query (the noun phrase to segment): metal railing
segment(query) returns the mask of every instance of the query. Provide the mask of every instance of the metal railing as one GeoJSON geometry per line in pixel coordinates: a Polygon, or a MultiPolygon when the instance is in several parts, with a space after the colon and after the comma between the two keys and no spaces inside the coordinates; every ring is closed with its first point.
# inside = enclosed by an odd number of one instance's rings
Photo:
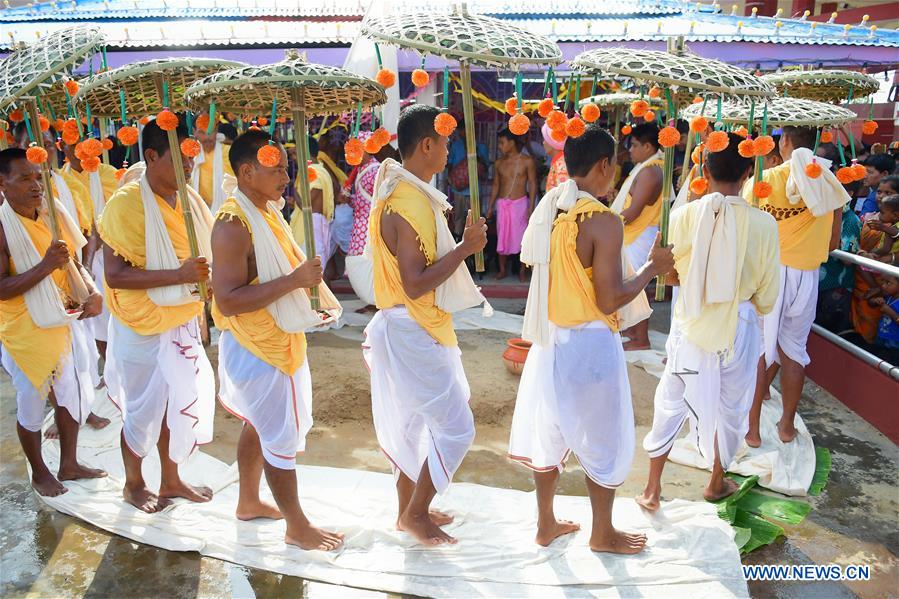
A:
{"type": "MultiPolygon", "coordinates": [[[[899,382],[899,368],[843,338],[816,324],[812,324],[812,330],[816,333],[867,364],[881,371],[895,380],[899,382]]],[[[888,264],[840,250],[832,250],[829,255],[845,263],[861,266],[885,275],[899,278],[899,267],[888,264]]]]}

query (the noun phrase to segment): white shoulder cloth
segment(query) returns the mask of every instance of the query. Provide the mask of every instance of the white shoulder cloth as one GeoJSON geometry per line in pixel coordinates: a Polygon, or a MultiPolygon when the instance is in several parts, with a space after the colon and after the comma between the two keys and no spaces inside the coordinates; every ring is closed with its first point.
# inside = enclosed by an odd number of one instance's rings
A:
{"type": "Polygon", "coordinates": [[[792,153],[790,161],[790,173],[786,185],[786,195],[791,204],[798,204],[801,199],[816,218],[841,208],[850,201],[850,197],[830,169],[831,161],[820,157],[815,157],[811,150],[807,148],[797,148],[792,153]],[[811,164],[813,157],[821,168],[821,176],[815,179],[810,179],[805,172],[805,167],[811,164]]]}

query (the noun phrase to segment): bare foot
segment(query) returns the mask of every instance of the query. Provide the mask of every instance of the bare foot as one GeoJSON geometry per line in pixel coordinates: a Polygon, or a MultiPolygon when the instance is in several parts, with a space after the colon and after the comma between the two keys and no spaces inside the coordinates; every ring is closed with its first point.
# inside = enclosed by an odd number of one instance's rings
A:
{"type": "Polygon", "coordinates": [[[236,511],[236,517],[240,520],[245,521],[262,518],[277,520],[283,519],[283,514],[276,506],[260,500],[252,502],[239,502],[236,511]]]}
{"type": "Polygon", "coordinates": [[[703,496],[706,501],[713,502],[723,499],[731,495],[739,489],[739,485],[734,481],[728,478],[724,478],[720,486],[707,486],[703,493],[703,496]]]}
{"type": "Polygon", "coordinates": [[[648,487],[643,493],[635,497],[635,501],[644,509],[651,512],[657,511],[660,507],[660,495],[661,489],[654,491],[650,491],[648,487]]]}
{"type": "Polygon", "coordinates": [[[149,513],[156,513],[171,505],[171,501],[160,497],[156,494],[152,492],[145,486],[135,489],[130,489],[126,486],[123,490],[123,497],[127,503],[144,512],[149,513]]]}
{"type": "Polygon", "coordinates": [[[758,431],[751,428],[746,435],[744,439],[749,447],[756,448],[761,447],[761,440],[760,435],[758,431]]]}
{"type": "Polygon", "coordinates": [[[433,523],[439,526],[448,525],[454,521],[454,516],[445,512],[437,510],[429,510],[429,516],[433,523]]]}
{"type": "Polygon", "coordinates": [[[94,413],[90,413],[86,421],[86,424],[95,430],[99,430],[104,428],[109,425],[111,421],[106,418],[98,416],[94,413]]]}
{"type": "Polygon", "coordinates": [[[547,525],[543,526],[538,523],[538,528],[535,541],[538,545],[545,547],[550,545],[552,541],[561,536],[576,532],[580,530],[580,525],[571,521],[563,520],[554,520],[547,525]]]}
{"type": "Polygon", "coordinates": [[[171,485],[160,486],[159,496],[162,498],[183,498],[193,502],[201,503],[211,501],[214,492],[208,487],[190,485],[182,481],[179,481],[171,485]]]}
{"type": "Polygon", "coordinates": [[[494,280],[501,280],[506,278],[507,277],[507,273],[505,270],[501,270],[494,276],[494,280]]]}
{"type": "Polygon", "coordinates": [[[341,533],[335,533],[327,531],[308,525],[290,535],[285,535],[285,543],[296,546],[305,550],[311,550],[332,551],[337,549],[342,546],[344,535],[341,533]]]}
{"type": "Polygon", "coordinates": [[[798,433],[798,432],[792,422],[785,426],[782,421],[778,421],[777,427],[778,435],[782,443],[790,443],[795,439],[798,433]]]}
{"type": "Polygon", "coordinates": [[[591,537],[590,546],[591,550],[598,552],[606,552],[620,554],[636,554],[643,550],[647,541],[647,537],[645,534],[631,533],[624,532],[613,529],[611,533],[600,537],[596,538],[596,533],[591,537]]]}
{"type": "Polygon", "coordinates": [[[59,480],[71,480],[97,478],[107,477],[107,473],[100,469],[89,468],[77,463],[71,466],[60,466],[58,474],[59,480]]]}
{"type": "Polygon", "coordinates": [[[52,440],[55,439],[59,439],[59,433],[57,425],[54,423],[46,430],[44,434],[44,438],[52,440]]]}
{"type": "Polygon", "coordinates": [[[41,475],[35,474],[32,475],[32,486],[39,495],[47,497],[55,497],[65,493],[69,490],[63,484],[48,471],[41,475]]]}
{"type": "Polygon", "coordinates": [[[370,305],[363,306],[363,307],[356,310],[356,313],[361,314],[375,313],[378,310],[377,307],[369,304],[370,305]]]}
{"type": "Polygon", "coordinates": [[[529,279],[528,274],[526,270],[522,269],[519,273],[519,281],[522,283],[528,282],[529,279]]]}
{"type": "Polygon", "coordinates": [[[647,341],[645,342],[637,340],[630,339],[623,343],[623,347],[624,351],[635,351],[646,350],[651,349],[651,344],[647,341]]]}
{"type": "Polygon", "coordinates": [[[453,544],[457,543],[457,539],[444,532],[440,527],[433,522],[429,516],[410,515],[406,512],[400,516],[398,524],[398,529],[407,532],[423,544],[428,545],[453,544]]]}

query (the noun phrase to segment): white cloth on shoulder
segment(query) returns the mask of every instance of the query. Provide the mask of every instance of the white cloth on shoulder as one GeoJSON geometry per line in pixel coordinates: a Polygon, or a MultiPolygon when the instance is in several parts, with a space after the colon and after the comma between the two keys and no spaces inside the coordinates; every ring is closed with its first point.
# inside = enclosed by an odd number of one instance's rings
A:
{"type": "MultiPolygon", "coordinates": [[[[457,247],[445,217],[445,212],[451,208],[446,195],[417,177],[402,167],[400,163],[388,158],[380,164],[374,185],[375,195],[375,203],[384,201],[391,195],[398,184],[402,181],[411,185],[428,198],[435,217],[436,229],[436,247],[438,260],[457,247]]],[[[464,261],[447,280],[437,286],[435,291],[437,307],[448,313],[452,313],[483,304],[484,317],[492,316],[493,310],[474,282],[464,261]]],[[[371,257],[370,238],[364,254],[371,257]]]]}
{"type": "Polygon", "coordinates": [[[630,194],[630,190],[640,172],[650,163],[664,158],[664,153],[660,150],[651,157],[635,165],[623,183],[615,199],[611,204],[610,208],[614,213],[619,214],[625,209],[626,200],[630,194]]]}
{"type": "Polygon", "coordinates": [[[790,172],[786,185],[786,196],[791,204],[798,204],[801,200],[815,217],[820,217],[841,208],[848,203],[851,199],[848,193],[830,169],[831,161],[814,155],[809,148],[797,148],[791,153],[790,164],[790,172]],[[821,166],[821,175],[815,179],[809,178],[804,169],[814,160],[821,166]]]}
{"type": "Polygon", "coordinates": [[[58,201],[65,209],[80,231],[80,226],[76,204],[71,189],[66,181],[58,171],[51,169],[51,173],[52,183],[54,187],[58,201]]]}
{"type": "Polygon", "coordinates": [[[635,439],[635,424],[626,362],[620,336],[599,320],[572,328],[564,328],[551,325],[551,342],[545,345],[535,345],[530,349],[523,370],[514,412],[509,445],[509,457],[535,471],[562,470],[569,453],[573,452],[591,480],[602,487],[615,488],[624,482],[633,460],[635,439]]]}
{"type": "MultiPolygon", "coordinates": [[[[213,197],[210,207],[212,215],[216,214],[218,210],[227,198],[227,192],[223,190],[224,175],[223,153],[222,146],[225,139],[225,135],[221,133],[216,134],[215,147],[211,158],[213,161],[213,179],[212,183],[213,197]]],[[[200,154],[194,158],[193,167],[190,183],[191,187],[196,190],[200,190],[200,178],[201,170],[200,166],[209,158],[201,144],[200,154]]]]}
{"type": "Polygon", "coordinates": [[[653,225],[648,227],[631,243],[624,246],[624,252],[635,271],[640,269],[647,261],[657,234],[659,231],[659,227],[653,225]]]}
{"type": "MultiPolygon", "coordinates": [[[[144,210],[146,251],[146,270],[177,270],[182,263],[178,258],[154,194],[145,174],[140,179],[140,191],[144,210]]],[[[211,259],[211,243],[212,215],[202,198],[188,186],[188,194],[200,255],[211,259]]],[[[193,290],[193,285],[179,284],[148,289],[147,293],[151,301],[158,306],[177,306],[197,301],[197,297],[193,290]]]]}
{"type": "Polygon", "coordinates": [[[737,331],[732,352],[708,352],[691,343],[681,330],[675,329],[669,337],[666,346],[668,357],[663,375],[655,393],[652,428],[644,439],[643,446],[651,458],[662,456],[670,451],[686,420],[691,419],[689,438],[695,443],[700,455],[706,460],[706,467],[711,467],[714,459],[716,438],[721,465],[728,469],[741,446],[748,428],[748,414],[754,394],[758,357],[761,350],[760,328],[756,309],[750,301],[743,301],[739,306],[737,331]]]}
{"type": "Polygon", "coordinates": [[[219,363],[218,368],[220,384],[219,400],[228,412],[250,423],[258,434],[265,461],[274,467],[285,470],[293,470],[296,466],[296,454],[305,450],[305,438],[313,424],[312,409],[312,386],[308,360],[290,376],[255,356],[240,344],[229,331],[224,331],[219,342],[219,363]]]}
{"type": "Polygon", "coordinates": [[[8,351],[0,351],[0,361],[12,380],[12,384],[16,391],[16,419],[21,426],[31,432],[40,431],[45,418],[46,403],[51,388],[59,407],[66,409],[74,420],[83,425],[89,416],[94,398],[94,390],[90,372],[90,355],[83,350],[94,342],[85,333],[85,328],[73,326],[84,321],[75,321],[72,326],[71,345],[70,351],[64,352],[51,383],[42,391],[33,386],[26,375],[19,368],[8,351]]]}
{"type": "Polygon", "coordinates": [[[791,359],[805,367],[812,361],[807,352],[807,342],[816,313],[819,279],[818,269],[806,271],[796,269],[780,264],[780,290],[773,310],[763,317],[764,355],[768,367],[781,361],[778,346],[791,359]]]}
{"type": "MultiPolygon", "coordinates": [[[[266,307],[278,327],[283,331],[289,333],[298,333],[310,328],[338,319],[342,312],[340,305],[325,283],[321,282],[318,287],[320,302],[320,310],[328,315],[328,319],[323,319],[322,315],[312,309],[307,291],[303,289],[296,289],[280,297],[266,307]]],[[[234,194],[234,198],[249,222],[259,281],[265,283],[289,275],[294,269],[262,213],[238,187],[234,194]]],[[[295,255],[301,262],[307,259],[294,240],[288,224],[270,202],[268,208],[274,212],[279,225],[290,242],[295,255]]]]}
{"type": "MultiPolygon", "coordinates": [[[[93,217],[95,220],[99,218],[106,203],[106,199],[99,170],[96,170],[88,173],[89,191],[93,207],[93,217]]],[[[63,167],[68,173],[72,173],[72,169],[71,164],[67,164],[63,167]]]]}
{"type": "MultiPolygon", "coordinates": [[[[36,285],[24,293],[25,302],[32,320],[39,328],[52,328],[69,324],[80,314],[69,314],[63,304],[59,289],[50,276],[46,276],[36,285]]],[[[10,255],[18,271],[22,273],[35,267],[43,258],[38,251],[10,203],[7,201],[0,204],[0,220],[6,237],[10,255]]],[[[75,244],[75,254],[79,253],[87,242],[76,223],[70,218],[68,212],[59,201],[54,200],[59,228],[66,231],[75,244]]],[[[71,260],[66,267],[68,276],[73,280],[81,281],[81,275],[71,260]]],[[[50,226],[49,216],[45,201],[38,217],[50,226]]]]}
{"type": "Polygon", "coordinates": [[[371,374],[372,412],[378,443],[393,467],[395,477],[402,473],[416,483],[426,459],[433,484],[439,494],[445,491],[473,441],[475,433],[473,416],[469,406],[470,390],[461,361],[461,352],[457,346],[445,346],[435,342],[425,329],[412,319],[404,307],[394,307],[378,311],[365,330],[366,340],[363,346],[363,355],[371,374]]]}
{"type": "Polygon", "coordinates": [[[155,447],[160,435],[163,417],[170,431],[169,456],[176,464],[185,462],[197,446],[211,442],[215,404],[215,383],[213,371],[202,344],[197,318],[157,335],[141,336],[113,316],[110,321],[107,360],[104,375],[110,399],[122,411],[124,439],[128,448],[139,457],[146,457],[155,447]]]}

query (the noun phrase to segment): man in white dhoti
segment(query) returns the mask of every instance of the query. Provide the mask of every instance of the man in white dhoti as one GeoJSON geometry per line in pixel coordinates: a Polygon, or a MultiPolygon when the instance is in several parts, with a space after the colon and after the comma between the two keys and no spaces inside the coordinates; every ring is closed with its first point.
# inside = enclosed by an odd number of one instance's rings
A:
{"type": "MultiPolygon", "coordinates": [[[[771,195],[760,200],[760,208],[773,216],[777,222],[780,247],[780,291],[774,309],[763,319],[764,361],[759,364],[760,374],[750,415],[746,442],[754,448],[761,444],[759,429],[761,405],[780,366],[783,413],[777,425],[779,439],[784,443],[792,442],[797,433],[794,420],[805,379],[805,368],[810,362],[806,346],[816,311],[820,265],[827,261],[830,251],[839,248],[843,208],[851,199],[830,169],[831,161],[813,155],[816,136],[815,128],[785,126],[778,144],[784,163],[763,171],[763,181],[771,186],[771,195]],[[804,170],[814,159],[821,168],[821,176],[811,179],[804,170]]],[[[753,185],[747,182],[743,189],[743,198],[751,201],[753,185]]]]}
{"type": "Polygon", "coordinates": [[[661,247],[657,239],[646,260],[637,273],[627,277],[622,256],[623,230],[622,220],[596,199],[606,194],[614,176],[614,139],[597,125],[589,125],[582,136],[568,139],[564,151],[570,179],[546,193],[530,219],[523,241],[522,261],[533,267],[522,336],[534,344],[528,354],[517,396],[509,447],[509,457],[534,471],[538,509],[537,543],[546,546],[559,536],[579,530],[579,524],[556,520],[553,503],[556,487],[567,457],[573,452],[584,469],[593,513],[590,547],[595,551],[630,554],[643,550],[647,536],[615,530],[611,520],[615,489],[622,484],[632,464],[634,439],[634,418],[625,357],[618,331],[621,326],[650,315],[644,289],[653,277],[669,271],[673,264],[670,248],[661,247]]]}
{"type": "MultiPolygon", "coordinates": [[[[110,198],[98,223],[104,254],[107,304],[111,315],[105,377],[110,397],[123,412],[122,451],[126,475],[124,500],[145,512],[156,512],[166,507],[174,496],[201,502],[210,500],[213,491],[188,485],[179,476],[178,465],[186,461],[197,445],[211,441],[216,388],[212,369],[202,346],[197,318],[204,308],[195,291],[195,284],[208,279],[212,215],[200,196],[188,188],[201,257],[191,258],[166,132],[151,120],[141,132],[146,169],[139,179],[123,186],[110,198]],[[156,445],[161,459],[161,482],[158,494],[149,490],[141,474],[142,460],[156,445]]],[[[183,155],[185,176],[189,176],[192,160],[183,155]]],[[[188,136],[183,122],[176,131],[180,139],[188,136]]]]}
{"type": "MultiPolygon", "coordinates": [[[[309,167],[315,174],[314,180],[310,176],[310,201],[312,213],[313,232],[316,254],[321,260],[324,269],[327,265],[336,248],[331,241],[331,225],[334,218],[335,205],[334,186],[329,170],[315,158],[318,154],[318,144],[310,135],[308,139],[309,156],[311,156],[309,167]]],[[[294,239],[300,247],[305,247],[305,227],[303,214],[299,200],[302,192],[299,187],[299,177],[296,181],[296,196],[298,200],[291,215],[290,224],[294,239]]]]}
{"type": "Polygon", "coordinates": [[[746,203],[739,194],[743,183],[750,177],[754,160],[740,156],[737,148],[742,137],[729,133],[730,143],[724,150],[704,155],[702,176],[709,182],[708,194],[675,210],[671,216],[670,239],[674,246],[675,266],[681,287],[667,349],[668,357],[664,374],[656,390],[653,424],[642,445],[651,458],[648,483],[637,503],[652,511],[660,507],[661,477],[667,456],[684,424],[689,418],[691,434],[713,472],[702,496],[711,502],[733,494],[738,485],[723,475],[741,445],[748,426],[747,418],[755,386],[757,357],[761,351],[759,316],[770,312],[776,299],[779,281],[777,231],[774,218],[746,203]]]}
{"type": "MultiPolygon", "coordinates": [[[[613,212],[620,215],[624,222],[624,251],[634,270],[639,270],[647,260],[657,234],[661,211],[663,182],[662,171],[663,159],[658,140],[659,129],[655,123],[644,123],[634,127],[629,136],[629,153],[635,166],[623,184],[611,206],[613,212]]],[[[648,319],[635,324],[622,332],[629,339],[624,345],[625,350],[641,350],[650,348],[648,333],[648,319]]]]}
{"type": "Polygon", "coordinates": [[[305,437],[312,425],[312,384],[306,354],[305,329],[322,323],[322,316],[311,309],[306,289],[318,287],[322,304],[332,318],[339,318],[339,304],[322,281],[322,267],[319,257],[306,260],[277,206],[288,180],[286,152],[281,147],[281,162],[275,166],[262,166],[257,159],[258,150],[269,143],[269,135],[261,131],[248,131],[234,140],[229,157],[239,185],[232,196],[222,204],[213,229],[212,248],[215,265],[213,283],[216,290],[212,311],[217,327],[222,330],[219,359],[220,402],[244,422],[237,450],[240,486],[236,515],[239,519],[285,518],[287,526],[285,542],[305,549],[332,550],[341,546],[343,535],[312,526],[300,506],[295,468],[296,454],[305,449],[305,437]],[[278,507],[263,502],[258,493],[263,470],[278,507]]]}
{"type": "Polygon", "coordinates": [[[427,105],[414,105],[401,112],[398,125],[398,143],[403,165],[389,159],[382,163],[375,182],[375,201],[372,207],[368,253],[373,257],[374,289],[378,312],[367,328],[364,355],[371,373],[373,419],[378,441],[394,470],[399,504],[397,526],[428,546],[457,541],[439,527],[453,520],[448,515],[428,510],[435,493],[445,491],[474,438],[474,420],[468,404],[470,394],[450,313],[484,302],[464,264],[465,259],[486,245],[486,225],[483,217],[467,227],[460,245],[456,245],[443,214],[449,207],[446,196],[426,183],[446,166],[448,140],[434,131],[434,120],[440,111],[427,105]]]}
{"type": "Polygon", "coordinates": [[[17,434],[32,471],[32,487],[43,496],[56,496],[68,491],[60,481],[106,476],[103,471],[82,466],[76,459],[78,427],[86,422],[93,396],[88,359],[83,350],[91,345],[84,337],[84,320],[99,315],[102,300],[88,273],[76,260],[86,242],[77,225],[57,201],[56,206],[61,239],[56,239],[51,226],[39,167],[27,160],[25,151],[16,147],[0,152],[0,194],[5,198],[0,207],[0,353],[3,367],[11,377],[16,393],[17,434]],[[41,431],[47,399],[52,402],[60,439],[60,468],[55,478],[41,456],[41,431]]]}

